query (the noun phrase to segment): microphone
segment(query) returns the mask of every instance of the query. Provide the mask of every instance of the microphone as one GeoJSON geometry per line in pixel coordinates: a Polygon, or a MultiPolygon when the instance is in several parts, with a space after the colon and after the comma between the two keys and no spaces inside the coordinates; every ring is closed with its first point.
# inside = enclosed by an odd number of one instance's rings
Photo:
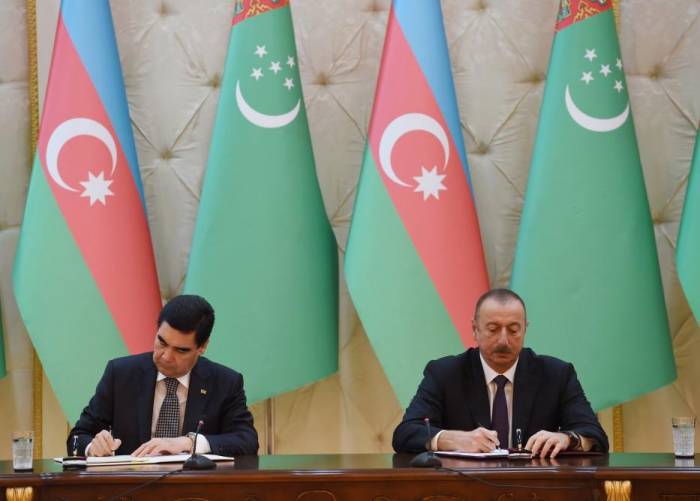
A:
{"type": "Polygon", "coordinates": [[[200,419],[194,434],[192,450],[191,456],[183,463],[183,470],[207,470],[216,468],[215,462],[205,456],[200,454],[196,454],[196,445],[198,436],[204,423],[203,419],[200,419]]]}
{"type": "Polygon", "coordinates": [[[415,467],[441,467],[443,462],[436,456],[431,449],[430,443],[432,439],[432,436],[430,428],[430,421],[428,417],[424,417],[424,422],[426,426],[427,438],[428,439],[426,443],[428,450],[417,455],[410,461],[410,466],[415,467]]]}
{"type": "Polygon", "coordinates": [[[85,469],[87,466],[87,460],[86,456],[78,456],[78,440],[79,438],[77,434],[73,434],[72,449],[69,456],[63,457],[62,464],[64,470],[72,470],[85,469]]]}

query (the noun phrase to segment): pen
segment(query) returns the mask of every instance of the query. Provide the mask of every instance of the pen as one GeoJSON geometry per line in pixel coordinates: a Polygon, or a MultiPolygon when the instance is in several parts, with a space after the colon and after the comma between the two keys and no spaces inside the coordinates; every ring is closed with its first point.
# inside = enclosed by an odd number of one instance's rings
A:
{"type": "MultiPolygon", "coordinates": [[[[112,426],[110,425],[109,424],[108,429],[109,433],[112,440],[113,442],[114,438],[112,431],[112,426]]],[[[115,454],[115,450],[113,448],[112,450],[112,456],[116,455],[115,454]]]]}
{"type": "MultiPolygon", "coordinates": [[[[477,421],[478,428],[479,427],[484,428],[489,429],[483,425],[479,422],[477,421]]],[[[498,447],[500,448],[500,443],[498,447]]]]}

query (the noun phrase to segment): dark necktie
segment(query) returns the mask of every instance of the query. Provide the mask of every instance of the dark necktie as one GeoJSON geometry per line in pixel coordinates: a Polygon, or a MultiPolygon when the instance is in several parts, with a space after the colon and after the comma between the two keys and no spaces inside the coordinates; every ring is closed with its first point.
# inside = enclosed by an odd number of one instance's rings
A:
{"type": "Polygon", "coordinates": [[[166,395],[161,406],[154,436],[157,438],[161,437],[168,438],[177,437],[179,434],[179,404],[176,392],[179,384],[178,380],[174,378],[168,377],[164,379],[166,387],[166,395]]]}
{"type": "Polygon", "coordinates": [[[493,428],[497,433],[500,444],[500,448],[508,449],[509,427],[508,411],[505,393],[505,386],[509,379],[502,375],[498,375],[492,381],[496,383],[497,387],[493,403],[492,414],[492,424],[493,428]]]}

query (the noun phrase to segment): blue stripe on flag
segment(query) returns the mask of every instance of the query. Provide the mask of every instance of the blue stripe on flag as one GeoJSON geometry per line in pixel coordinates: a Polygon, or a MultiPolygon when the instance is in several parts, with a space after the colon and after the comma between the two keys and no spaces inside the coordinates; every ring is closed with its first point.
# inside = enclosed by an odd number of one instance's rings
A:
{"type": "Polygon", "coordinates": [[[145,211],[145,202],[136,153],[128,111],[127,101],[110,8],[108,0],[62,0],[61,11],[66,28],[86,69],[92,80],[115,130],[125,155],[145,211]]]}
{"type": "Polygon", "coordinates": [[[472,186],[462,134],[447,45],[444,30],[443,19],[439,0],[393,0],[394,14],[419,64],[423,71],[446,121],[461,159],[470,188],[472,186]]]}

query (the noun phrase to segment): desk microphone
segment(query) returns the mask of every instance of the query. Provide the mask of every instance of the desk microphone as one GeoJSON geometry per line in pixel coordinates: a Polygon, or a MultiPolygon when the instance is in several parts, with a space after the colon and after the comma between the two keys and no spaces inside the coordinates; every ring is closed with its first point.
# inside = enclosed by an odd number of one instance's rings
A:
{"type": "Polygon", "coordinates": [[[86,456],[82,456],[78,455],[78,435],[74,434],[72,442],[73,442],[72,447],[71,455],[63,457],[62,464],[64,470],[72,470],[85,469],[87,466],[87,460],[86,456]]]}
{"type": "Polygon", "coordinates": [[[215,462],[203,455],[196,454],[196,449],[197,439],[203,425],[204,421],[200,419],[195,432],[193,441],[192,454],[183,464],[183,470],[207,470],[216,468],[215,462]]]}
{"type": "Polygon", "coordinates": [[[435,455],[431,449],[431,445],[432,437],[430,427],[430,422],[427,416],[424,420],[426,427],[427,436],[428,440],[426,444],[428,450],[417,455],[410,461],[410,466],[415,467],[441,467],[442,464],[439,458],[435,456],[435,455]]]}

